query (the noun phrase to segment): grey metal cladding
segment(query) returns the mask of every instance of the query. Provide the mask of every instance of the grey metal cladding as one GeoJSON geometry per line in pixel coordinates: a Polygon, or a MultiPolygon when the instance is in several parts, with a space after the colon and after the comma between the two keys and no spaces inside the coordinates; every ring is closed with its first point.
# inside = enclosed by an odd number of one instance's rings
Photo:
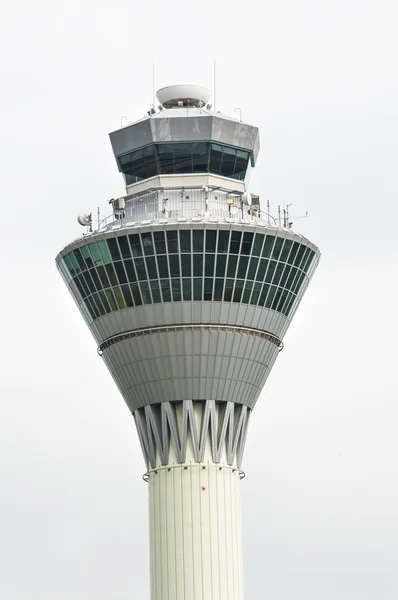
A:
{"type": "Polygon", "coordinates": [[[187,400],[180,403],[173,403],[167,402],[141,408],[133,412],[141,445],[148,469],[170,464],[170,444],[174,447],[177,463],[182,464],[186,461],[187,443],[192,444],[195,461],[199,463],[203,463],[206,443],[210,442],[213,463],[221,463],[225,452],[227,465],[241,467],[249,419],[250,411],[247,407],[229,402],[215,404],[215,400],[201,400],[201,407],[202,414],[199,427],[194,413],[193,400],[187,400]],[[181,410],[182,420],[178,419],[176,413],[177,406],[181,410]]]}
{"type": "Polygon", "coordinates": [[[148,145],[153,142],[153,137],[151,127],[150,119],[145,119],[127,127],[118,130],[110,134],[110,139],[113,150],[115,156],[119,156],[131,151],[148,145]]]}
{"type": "Polygon", "coordinates": [[[115,158],[153,143],[191,141],[212,141],[241,148],[250,151],[252,159],[252,167],[256,162],[259,150],[259,131],[257,127],[218,116],[203,115],[194,117],[178,118],[161,117],[154,119],[148,118],[111,133],[110,138],[115,158]]]}
{"type": "Polygon", "coordinates": [[[278,346],[265,338],[231,331],[181,331],[156,333],[136,339],[126,339],[104,349],[102,356],[123,397],[131,412],[141,407],[166,402],[180,401],[196,398],[205,398],[245,405],[252,409],[255,404],[279,352],[278,346]]]}
{"type": "Polygon", "coordinates": [[[256,162],[259,150],[259,132],[258,128],[244,123],[227,120],[216,116],[212,118],[212,130],[211,139],[224,144],[251,150],[253,158],[252,166],[254,166],[256,162]]]}

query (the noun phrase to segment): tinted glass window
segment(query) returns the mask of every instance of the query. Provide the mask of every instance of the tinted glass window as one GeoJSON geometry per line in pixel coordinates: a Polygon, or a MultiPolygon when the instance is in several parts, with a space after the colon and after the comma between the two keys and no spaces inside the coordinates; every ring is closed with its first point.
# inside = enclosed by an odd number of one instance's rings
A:
{"type": "Polygon", "coordinates": [[[138,257],[142,256],[142,250],[140,236],[137,234],[131,234],[133,235],[129,235],[130,244],[131,246],[132,254],[134,257],[138,257]]]}
{"type": "Polygon", "coordinates": [[[178,241],[177,232],[178,231],[175,230],[166,232],[168,249],[169,254],[176,253],[180,252],[179,251],[178,246],[178,241]]]}
{"type": "Polygon", "coordinates": [[[152,235],[149,231],[149,233],[145,233],[141,234],[142,241],[142,245],[144,250],[144,254],[147,255],[153,255],[154,253],[154,248],[152,239],[152,235]]]}
{"type": "Polygon", "coordinates": [[[154,232],[154,239],[156,251],[157,254],[165,254],[166,252],[166,248],[164,232],[160,231],[161,232],[154,232]]]}
{"type": "Polygon", "coordinates": [[[206,252],[215,252],[216,240],[216,236],[217,232],[214,230],[207,230],[206,233],[206,252]]]}
{"type": "Polygon", "coordinates": [[[180,230],[179,235],[180,233],[180,245],[181,251],[182,253],[186,253],[191,252],[191,231],[189,230],[180,230]]]}

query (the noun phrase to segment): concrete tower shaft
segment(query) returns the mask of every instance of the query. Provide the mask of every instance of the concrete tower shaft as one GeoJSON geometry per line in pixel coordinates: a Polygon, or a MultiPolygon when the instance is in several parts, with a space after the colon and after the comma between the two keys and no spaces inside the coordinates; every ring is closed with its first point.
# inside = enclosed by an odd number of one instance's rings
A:
{"type": "Polygon", "coordinates": [[[239,600],[243,599],[239,497],[242,458],[250,415],[282,346],[284,337],[318,263],[319,251],[310,241],[261,212],[260,198],[247,192],[247,175],[257,158],[259,143],[257,129],[203,107],[207,92],[198,86],[178,86],[178,90],[167,88],[161,96],[165,109],[110,135],[117,163],[126,180],[126,196],[112,200],[114,213],[94,231],[86,233],[61,251],[55,262],[94,337],[102,357],[135,420],[147,468],[145,479],[149,482],[151,553],[151,600],[209,598],[239,600]]]}

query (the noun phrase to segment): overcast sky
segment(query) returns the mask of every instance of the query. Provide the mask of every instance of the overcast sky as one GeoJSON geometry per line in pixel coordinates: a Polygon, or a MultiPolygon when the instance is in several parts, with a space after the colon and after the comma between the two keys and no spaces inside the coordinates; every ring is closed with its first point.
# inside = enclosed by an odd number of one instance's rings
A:
{"type": "Polygon", "coordinates": [[[149,598],[147,487],[140,477],[145,469],[132,417],[96,352],[96,346],[54,266],[54,257],[63,246],[82,233],[75,216],[82,211],[109,210],[108,198],[124,193],[107,134],[118,127],[123,114],[133,121],[144,116],[152,99],[152,59],[156,64],[156,87],[186,80],[213,86],[213,58],[217,59],[217,109],[230,115],[240,106],[245,121],[260,127],[261,151],[249,188],[273,205],[292,203],[291,215],[308,219],[295,219],[295,227],[321,247],[322,260],[253,414],[243,465],[248,477],[242,482],[245,600],[396,600],[398,596],[398,448],[397,315],[398,289],[397,210],[398,114],[398,5],[395,0],[244,0],[217,0],[192,3],[88,0],[49,1],[2,0],[0,25],[1,73],[0,105],[2,222],[1,236],[0,389],[0,596],[9,600],[120,600],[149,598]]]}

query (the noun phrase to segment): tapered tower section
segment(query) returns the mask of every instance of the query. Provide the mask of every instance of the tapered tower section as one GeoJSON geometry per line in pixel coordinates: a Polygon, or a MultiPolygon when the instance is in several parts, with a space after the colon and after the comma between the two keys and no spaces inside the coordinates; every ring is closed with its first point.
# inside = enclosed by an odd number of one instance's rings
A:
{"type": "Polygon", "coordinates": [[[243,600],[240,494],[241,466],[249,419],[266,380],[282,347],[283,339],[319,260],[319,250],[307,239],[291,230],[289,222],[278,223],[261,211],[259,197],[248,192],[246,183],[249,170],[256,164],[259,147],[259,129],[210,110],[210,91],[200,86],[182,85],[159,89],[160,112],[149,111],[147,118],[109,134],[117,164],[126,181],[126,196],[112,200],[114,214],[94,231],[89,231],[63,249],[57,257],[56,264],[95,339],[101,356],[134,418],[147,467],[145,476],[149,489],[151,600],[243,600]]]}

